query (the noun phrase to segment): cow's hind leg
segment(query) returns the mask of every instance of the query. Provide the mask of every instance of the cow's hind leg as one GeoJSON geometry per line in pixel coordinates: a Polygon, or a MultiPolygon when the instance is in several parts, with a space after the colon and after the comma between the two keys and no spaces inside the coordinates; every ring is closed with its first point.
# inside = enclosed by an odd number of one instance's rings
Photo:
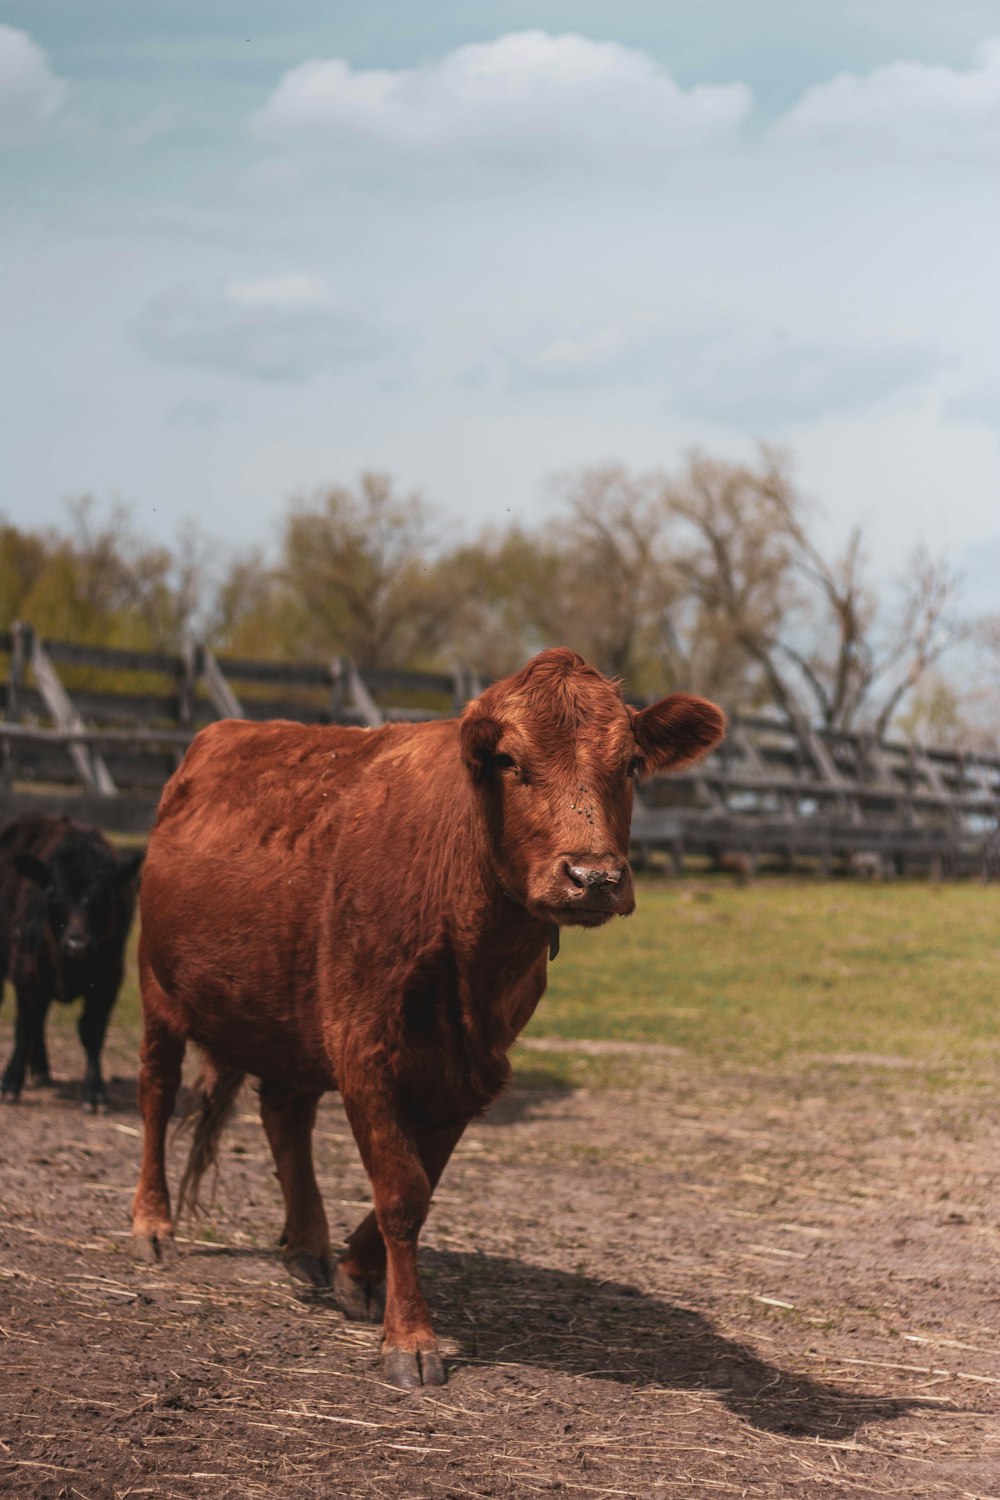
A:
{"type": "Polygon", "coordinates": [[[337,1303],[348,1317],[359,1320],[379,1323],[383,1321],[385,1308],[386,1248],[374,1209],[358,1225],[347,1241],[347,1248],[335,1266],[333,1284],[337,1303]]]}
{"type": "Polygon", "coordinates": [[[171,1021],[168,1001],[147,967],[141,973],[143,995],[144,1025],[138,1093],[144,1125],[144,1145],[141,1172],[133,1202],[133,1250],[140,1258],[153,1262],[170,1258],[175,1252],[165,1160],[166,1135],[180,1083],[185,1037],[171,1021]]]}
{"type": "Polygon", "coordinates": [[[261,1118],[271,1147],[285,1203],[286,1216],[281,1241],[284,1263],[292,1276],[317,1289],[328,1289],[331,1284],[332,1262],[327,1221],[315,1174],[312,1153],[312,1135],[319,1098],[319,1094],[294,1092],[264,1082],[260,1091],[261,1118]]]}
{"type": "MultiPolygon", "coordinates": [[[[348,1239],[346,1253],[338,1260],[334,1274],[334,1289],[337,1302],[348,1317],[364,1321],[382,1322],[385,1311],[386,1249],[374,1209],[358,1225],[348,1239]]],[[[462,1126],[449,1130],[415,1129],[414,1139],[431,1191],[435,1188],[456,1144],[464,1130],[462,1126]]]]}

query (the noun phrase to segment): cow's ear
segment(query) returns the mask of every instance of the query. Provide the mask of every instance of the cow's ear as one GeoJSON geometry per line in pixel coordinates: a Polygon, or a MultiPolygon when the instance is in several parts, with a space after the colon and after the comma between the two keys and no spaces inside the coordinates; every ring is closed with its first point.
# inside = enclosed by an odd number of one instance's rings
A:
{"type": "Polygon", "coordinates": [[[124,886],[137,876],[145,857],[145,851],[141,850],[126,854],[118,860],[114,878],[117,886],[124,886]]]}
{"type": "Polygon", "coordinates": [[[474,777],[480,779],[488,773],[493,755],[502,733],[502,726],[497,720],[473,707],[463,715],[460,726],[460,743],[462,758],[474,777]]]}
{"type": "Polygon", "coordinates": [[[695,762],[714,748],[725,735],[726,719],[722,709],[708,700],[679,692],[663,699],[634,714],[633,731],[640,753],[638,770],[641,777],[665,771],[678,770],[695,762]]]}
{"type": "Polygon", "coordinates": [[[49,867],[31,853],[21,852],[14,856],[14,865],[20,875],[47,890],[51,882],[49,867]]]}

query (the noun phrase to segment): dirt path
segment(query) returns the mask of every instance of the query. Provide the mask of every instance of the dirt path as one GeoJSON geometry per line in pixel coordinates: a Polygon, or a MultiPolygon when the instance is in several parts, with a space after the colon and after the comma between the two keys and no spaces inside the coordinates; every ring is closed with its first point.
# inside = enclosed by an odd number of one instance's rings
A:
{"type": "MultiPolygon", "coordinates": [[[[249,1090],[228,1138],[214,1216],[173,1268],[152,1270],[127,1259],[127,1213],[139,1151],[131,1043],[118,1037],[112,1052],[114,1111],[101,1119],[84,1117],[69,1086],[0,1113],[0,1493],[36,1497],[356,1497],[797,1495],[1000,1496],[1000,1122],[956,1088],[929,1095],[912,1071],[858,1063],[772,1075],[725,1074],[671,1053],[606,1058],[620,1086],[570,1089],[545,1076],[545,1052],[530,1052],[531,1078],[468,1134],[445,1178],[423,1240],[427,1288],[452,1371],[445,1390],[408,1397],[379,1382],[376,1329],[347,1323],[329,1306],[301,1301],[270,1250],[280,1219],[278,1194],[249,1090]]],[[[335,1098],[321,1112],[317,1157],[335,1238],[343,1236],[367,1208],[367,1186],[335,1098]]],[[[53,1037],[56,1072],[75,1077],[80,1059],[65,1031],[53,1037]]]]}

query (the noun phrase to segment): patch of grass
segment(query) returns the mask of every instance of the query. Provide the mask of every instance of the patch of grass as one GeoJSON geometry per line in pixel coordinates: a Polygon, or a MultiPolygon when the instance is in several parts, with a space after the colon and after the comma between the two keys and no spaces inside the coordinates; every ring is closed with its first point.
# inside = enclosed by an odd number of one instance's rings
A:
{"type": "Polygon", "coordinates": [[[748,1065],[774,1063],[797,1053],[831,1057],[860,1053],[945,1068],[995,1064],[1000,1056],[1000,892],[988,886],[903,883],[881,886],[819,882],[746,887],[642,884],[635,916],[594,933],[567,932],[547,990],[527,1034],[574,1038],[624,1039],[678,1045],[700,1056],[748,1065]]]}

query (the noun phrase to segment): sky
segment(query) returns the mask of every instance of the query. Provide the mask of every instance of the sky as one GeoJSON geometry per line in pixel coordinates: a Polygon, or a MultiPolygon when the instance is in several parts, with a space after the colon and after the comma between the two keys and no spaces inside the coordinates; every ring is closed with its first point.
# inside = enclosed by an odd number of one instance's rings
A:
{"type": "Polygon", "coordinates": [[[0,0],[0,424],[4,457],[0,512],[23,525],[59,522],[71,496],[130,501],[141,529],[166,539],[191,518],[223,546],[273,545],[287,503],[374,467],[419,490],[448,517],[449,537],[549,513],[555,475],[604,461],[677,470],[692,447],[731,459],[751,458],[760,440],[786,445],[832,546],[862,524],[875,568],[888,577],[920,541],[955,558],[973,609],[1000,608],[1000,14],[994,0],[954,0],[946,9],[897,0],[616,1],[421,0],[245,0],[239,9],[210,0],[0,0]]]}

